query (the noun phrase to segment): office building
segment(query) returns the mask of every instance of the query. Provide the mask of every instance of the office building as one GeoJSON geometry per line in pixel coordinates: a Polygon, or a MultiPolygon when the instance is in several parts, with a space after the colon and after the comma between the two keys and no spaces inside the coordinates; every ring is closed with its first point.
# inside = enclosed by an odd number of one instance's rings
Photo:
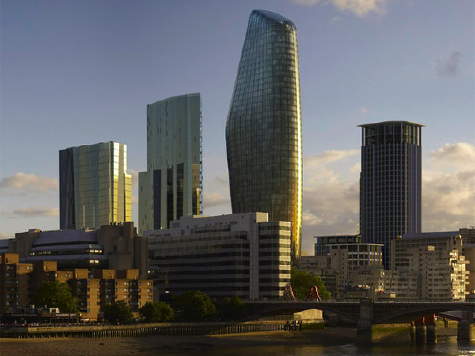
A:
{"type": "Polygon", "coordinates": [[[147,105],[147,172],[139,172],[139,233],[149,230],[167,228],[170,222],[183,216],[198,215],[202,213],[202,191],[201,118],[201,101],[199,92],[169,98],[147,105]]]}
{"type": "Polygon", "coordinates": [[[92,145],[86,145],[64,149],[59,152],[60,198],[60,229],[77,229],[96,228],[113,223],[132,221],[132,182],[131,175],[127,174],[127,146],[116,142],[105,142],[92,145]]]}
{"type": "Polygon", "coordinates": [[[289,222],[268,222],[268,213],[246,213],[244,214],[233,214],[210,217],[183,217],[171,223],[170,229],[149,231],[145,234],[149,239],[150,263],[151,268],[157,275],[159,291],[155,295],[176,295],[192,290],[199,290],[213,297],[224,297],[237,296],[247,300],[276,299],[283,296],[285,288],[290,282],[291,226],[289,222]]]}
{"type": "Polygon", "coordinates": [[[5,240],[9,243],[0,251],[20,254],[21,262],[33,263],[39,261],[55,261],[60,270],[80,268],[95,269],[115,269],[119,270],[132,269],[138,269],[142,278],[146,277],[148,268],[147,239],[138,236],[132,221],[122,224],[104,225],[96,230],[64,230],[42,231],[38,229],[30,229],[29,231],[15,234],[15,239],[5,240]]]}
{"type": "Polygon", "coordinates": [[[294,258],[299,258],[300,249],[302,210],[302,148],[298,49],[295,25],[283,16],[269,11],[255,10],[251,12],[226,125],[226,140],[231,200],[233,213],[268,212],[270,221],[290,221],[292,229],[292,253],[294,258]]]}
{"type": "Polygon", "coordinates": [[[421,131],[422,125],[405,121],[388,121],[379,123],[359,125],[362,129],[361,169],[360,186],[360,231],[364,242],[379,243],[384,244],[383,255],[385,268],[390,268],[389,246],[390,240],[406,233],[417,233],[421,231],[421,131]]]}
{"type": "Polygon", "coordinates": [[[138,269],[117,270],[109,269],[90,270],[78,268],[67,270],[58,270],[57,261],[36,261],[32,263],[19,263],[19,254],[11,253],[0,254],[0,314],[7,313],[18,313],[26,309],[32,304],[34,296],[43,283],[55,281],[67,284],[77,301],[81,319],[97,320],[104,306],[113,302],[122,301],[129,305],[134,313],[138,316],[138,311],[145,303],[153,301],[153,290],[152,281],[140,278],[138,269]]]}
{"type": "Polygon", "coordinates": [[[464,301],[469,283],[469,272],[466,268],[467,261],[463,255],[463,243],[462,236],[458,230],[453,232],[436,232],[407,234],[391,241],[391,265],[400,273],[417,274],[417,299],[427,301],[464,301]]]}

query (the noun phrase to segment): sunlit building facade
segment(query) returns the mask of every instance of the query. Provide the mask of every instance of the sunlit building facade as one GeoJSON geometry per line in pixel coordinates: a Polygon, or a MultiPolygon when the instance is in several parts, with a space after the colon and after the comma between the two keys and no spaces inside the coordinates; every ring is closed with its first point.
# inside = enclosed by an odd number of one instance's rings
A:
{"type": "Polygon", "coordinates": [[[132,178],[127,172],[127,145],[114,142],[105,142],[92,145],[85,145],[64,149],[59,152],[60,198],[60,229],[74,229],[97,228],[103,225],[128,221],[132,221],[132,178]]]}
{"type": "Polygon", "coordinates": [[[233,94],[226,126],[226,139],[231,199],[233,213],[260,212],[267,212],[271,221],[291,221],[292,239],[292,254],[294,258],[300,255],[302,203],[302,150],[299,70],[296,28],[291,21],[280,15],[269,11],[255,10],[251,14],[243,47],[233,94]]]}
{"type": "Polygon", "coordinates": [[[405,121],[387,121],[378,123],[360,125],[362,129],[361,167],[360,184],[360,223],[361,235],[364,242],[384,244],[383,255],[383,261],[386,268],[390,268],[389,244],[391,240],[406,233],[417,233],[421,231],[421,132],[423,125],[405,121]]]}
{"type": "Polygon", "coordinates": [[[167,228],[172,220],[178,219],[182,216],[198,215],[202,213],[202,199],[201,124],[201,100],[199,92],[169,98],[147,105],[147,172],[139,172],[139,232],[167,228]]]}

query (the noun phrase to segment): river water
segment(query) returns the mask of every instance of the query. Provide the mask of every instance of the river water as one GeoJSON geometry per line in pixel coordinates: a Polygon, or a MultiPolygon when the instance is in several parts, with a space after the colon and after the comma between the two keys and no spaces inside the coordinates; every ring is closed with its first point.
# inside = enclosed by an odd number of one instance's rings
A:
{"type": "Polygon", "coordinates": [[[227,348],[223,347],[216,347],[211,350],[207,350],[206,355],[211,356],[251,356],[255,355],[262,356],[315,356],[324,355],[335,356],[348,355],[352,356],[381,355],[388,356],[411,355],[443,355],[456,356],[475,355],[475,345],[467,346],[458,345],[455,337],[445,337],[439,339],[437,344],[431,345],[418,346],[409,344],[393,345],[377,345],[369,347],[359,347],[353,344],[334,346],[310,346],[306,345],[298,346],[294,345],[284,346],[260,346],[227,348]]]}

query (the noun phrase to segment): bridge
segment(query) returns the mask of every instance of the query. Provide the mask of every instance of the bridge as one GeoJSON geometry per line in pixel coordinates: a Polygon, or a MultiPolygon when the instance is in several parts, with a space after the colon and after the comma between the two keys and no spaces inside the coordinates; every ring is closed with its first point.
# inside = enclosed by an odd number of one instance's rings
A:
{"type": "Polygon", "coordinates": [[[424,330],[430,338],[429,334],[435,333],[435,322],[429,316],[450,311],[460,311],[461,316],[458,327],[458,340],[463,342],[470,341],[471,337],[470,327],[475,309],[475,302],[428,302],[404,301],[386,302],[364,299],[359,302],[315,301],[255,301],[247,303],[250,316],[258,318],[269,315],[292,313],[310,309],[318,309],[324,312],[331,312],[356,325],[358,338],[363,342],[371,341],[371,333],[372,325],[379,324],[405,322],[415,322],[416,335],[424,330]]]}

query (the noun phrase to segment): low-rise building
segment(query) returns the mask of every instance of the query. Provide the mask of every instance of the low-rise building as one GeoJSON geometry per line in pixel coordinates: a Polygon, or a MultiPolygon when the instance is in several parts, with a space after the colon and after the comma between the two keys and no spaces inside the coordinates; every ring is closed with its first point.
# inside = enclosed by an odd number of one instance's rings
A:
{"type": "Polygon", "coordinates": [[[437,232],[405,234],[402,238],[397,238],[391,241],[391,266],[401,274],[417,274],[416,296],[419,300],[436,301],[456,301],[465,300],[466,291],[468,283],[469,273],[466,269],[467,262],[463,254],[463,240],[459,231],[453,232],[437,232]]]}
{"type": "Polygon", "coordinates": [[[194,217],[188,216],[172,222],[169,229],[149,231],[144,234],[149,238],[150,266],[156,276],[160,290],[157,294],[180,294],[190,290],[199,290],[215,297],[237,296],[250,300],[279,298],[284,295],[285,287],[290,283],[291,251],[291,229],[290,222],[268,222],[268,213],[245,213],[206,217],[198,216],[194,217]]]}
{"type": "Polygon", "coordinates": [[[120,270],[125,269],[139,269],[142,278],[146,277],[148,269],[147,240],[138,235],[132,222],[110,225],[105,225],[96,230],[66,230],[44,231],[37,229],[31,229],[26,232],[16,234],[14,239],[7,240],[0,245],[0,251],[18,253],[22,262],[32,263],[38,261],[57,261],[59,269],[67,269],[71,270],[76,268],[99,269],[107,268],[120,270]]]}
{"type": "Polygon", "coordinates": [[[139,279],[139,269],[116,270],[108,269],[95,269],[94,271],[86,269],[58,270],[58,265],[56,261],[37,261],[33,263],[19,263],[19,254],[5,253],[0,256],[0,314],[7,313],[15,313],[26,308],[33,302],[32,298],[43,283],[54,281],[68,284],[73,294],[78,300],[78,304],[81,317],[93,320],[97,319],[101,310],[105,305],[118,301],[123,301],[129,305],[133,312],[138,312],[139,308],[147,302],[153,301],[153,282],[149,280],[139,279]]]}

